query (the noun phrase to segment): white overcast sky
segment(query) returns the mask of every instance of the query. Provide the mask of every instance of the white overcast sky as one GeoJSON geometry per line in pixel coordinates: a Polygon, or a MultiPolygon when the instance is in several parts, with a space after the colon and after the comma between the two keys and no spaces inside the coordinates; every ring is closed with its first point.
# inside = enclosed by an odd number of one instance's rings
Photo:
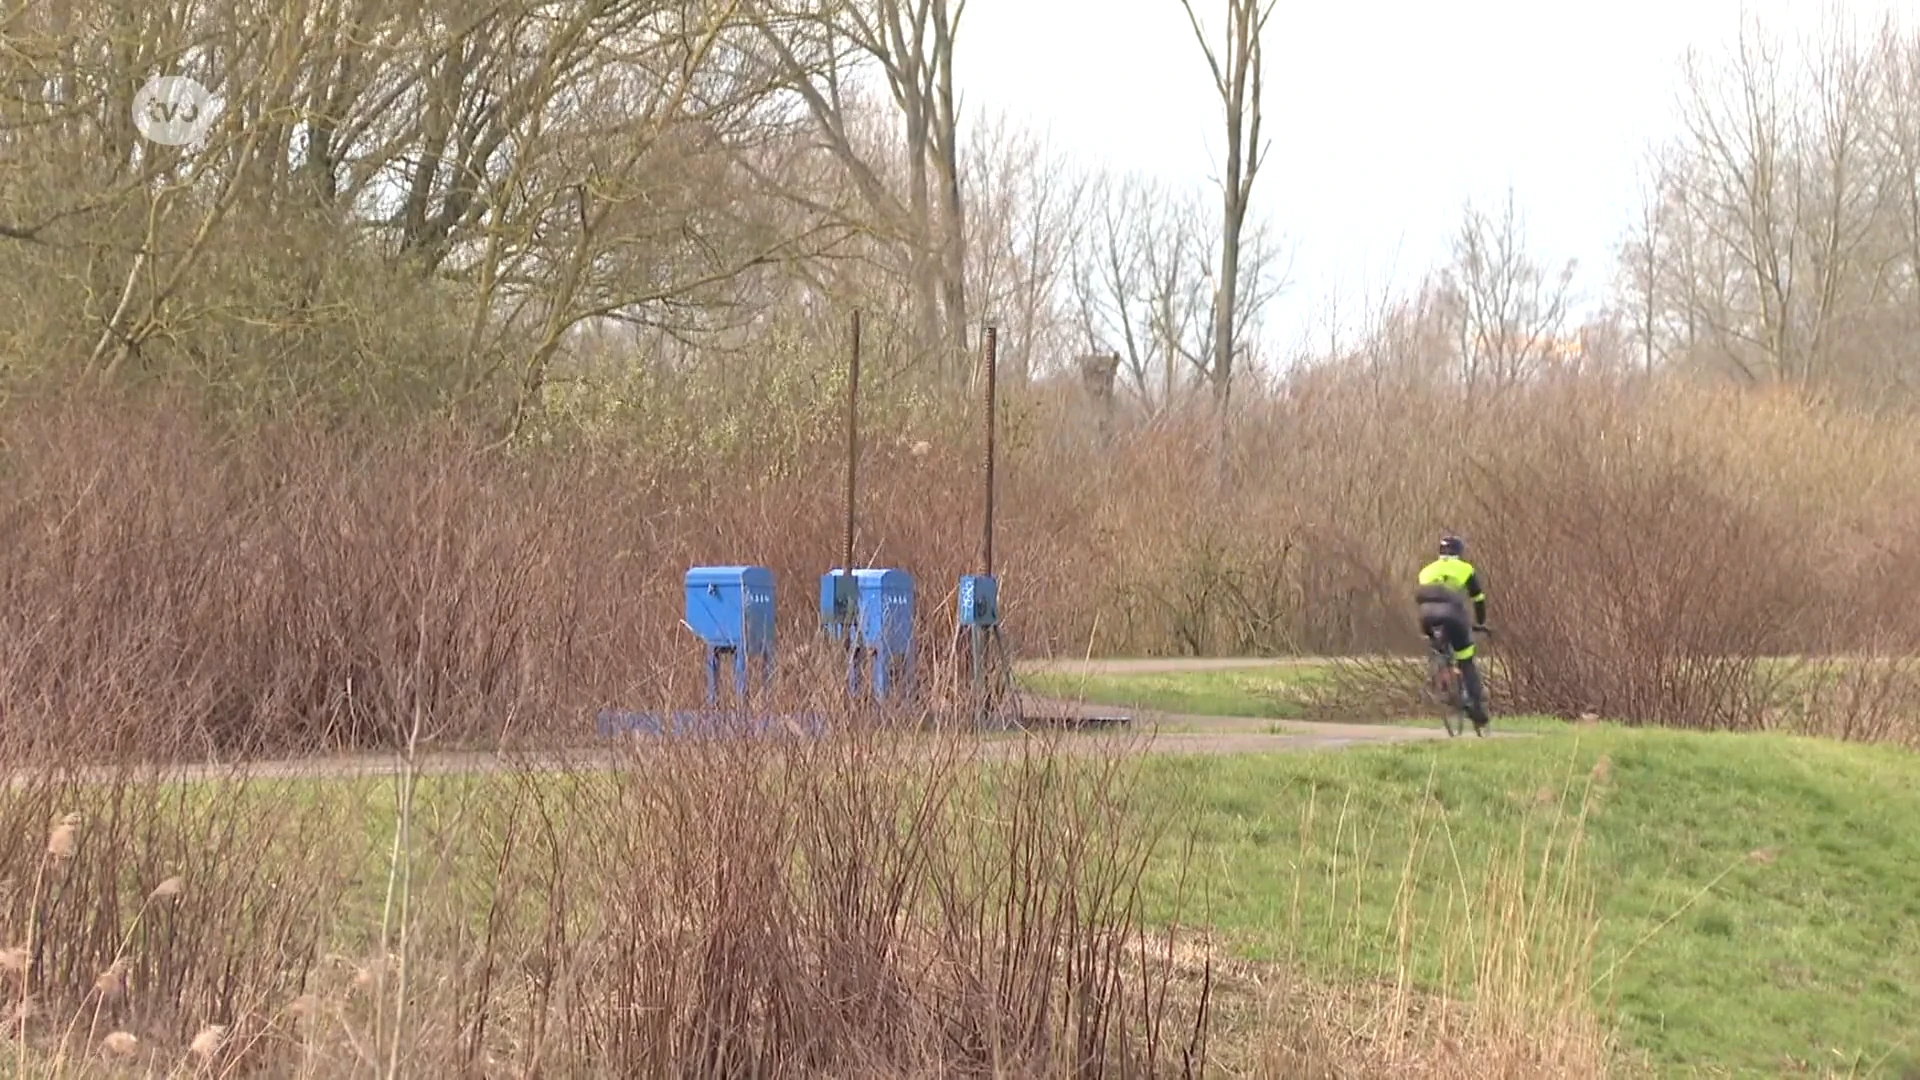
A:
{"type": "MultiPolygon", "coordinates": [[[[1346,309],[1390,284],[1403,286],[1442,260],[1466,199],[1494,205],[1511,184],[1533,249],[1547,260],[1579,259],[1578,288],[1595,300],[1608,288],[1613,248],[1635,211],[1645,148],[1674,123],[1681,59],[1689,46],[1722,51],[1735,43],[1744,16],[1777,33],[1818,32],[1823,19],[1874,20],[1891,11],[1906,21],[1920,11],[1920,0],[1578,0],[1281,0],[1266,32],[1266,129],[1273,141],[1253,201],[1294,247],[1292,287],[1270,316],[1272,343],[1285,349],[1318,329],[1337,289],[1346,309]]],[[[1155,174],[1177,183],[1210,184],[1219,163],[1221,109],[1179,0],[967,0],[956,51],[956,81],[964,110],[990,109],[1044,132],[1082,163],[1155,174]]],[[[1193,0],[1211,32],[1219,28],[1225,0],[1193,0]]]]}

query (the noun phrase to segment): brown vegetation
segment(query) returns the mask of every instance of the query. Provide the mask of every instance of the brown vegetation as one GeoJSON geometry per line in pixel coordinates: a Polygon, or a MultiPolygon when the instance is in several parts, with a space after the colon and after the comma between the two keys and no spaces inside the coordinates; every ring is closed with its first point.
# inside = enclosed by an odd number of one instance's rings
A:
{"type": "Polygon", "coordinates": [[[123,1054],[157,1066],[202,1056],[230,1075],[808,1075],[1177,1074],[1196,1048],[1193,1010],[1161,1005],[1164,964],[1138,950],[1140,882],[1158,827],[1133,807],[1127,758],[1064,768],[1042,747],[983,771],[971,739],[910,740],[851,730],[840,715],[841,737],[825,741],[673,740],[623,758],[613,771],[342,783],[248,781],[245,774],[183,788],[130,778],[96,784],[49,772],[0,796],[0,863],[14,886],[0,900],[0,927],[10,955],[0,1001],[34,1003],[14,1042],[23,1060],[81,1071],[118,1032],[123,1054]]]}
{"type": "MultiPolygon", "coordinates": [[[[1911,365],[1896,344],[1912,306],[1920,204],[1890,196],[1910,170],[1914,40],[1899,30],[1817,43],[1804,86],[1776,81],[1789,60],[1750,49],[1692,77],[1687,136],[1667,149],[1611,313],[1574,328],[1568,276],[1533,261],[1518,211],[1466,213],[1453,258],[1424,288],[1277,378],[1259,317],[1279,273],[1267,223],[1238,200],[1218,231],[1188,194],[1078,170],[1011,126],[961,124],[949,86],[960,10],[949,5],[753,3],[686,12],[667,4],[507,4],[483,18],[368,0],[266,25],[246,1],[152,0],[153,20],[85,1],[8,15],[7,85],[25,88],[0,108],[0,281],[18,301],[0,335],[6,389],[4,727],[13,745],[288,749],[390,742],[418,716],[432,738],[468,741],[578,731],[593,708],[665,698],[694,658],[678,619],[678,576],[693,562],[764,562],[780,575],[784,639],[810,637],[816,576],[833,561],[846,318],[864,311],[866,443],[857,557],[917,574],[930,653],[951,642],[950,585],[973,561],[979,528],[976,310],[993,316],[1009,357],[999,529],[1010,626],[1021,652],[1380,654],[1408,645],[1404,581],[1443,527],[1467,532],[1493,583],[1504,707],[1726,728],[1812,717],[1764,685],[1762,655],[1907,651],[1920,631],[1903,603],[1915,535],[1911,365]],[[223,102],[202,143],[163,148],[131,129],[128,67],[200,76],[223,102]],[[1087,394],[1056,374],[1087,353],[1117,357],[1122,400],[1087,394]],[[1204,285],[1214,262],[1239,269],[1230,315],[1204,285]],[[1198,409],[1191,388],[1235,386],[1226,415],[1198,409]],[[863,98],[849,79],[881,73],[892,98],[863,98]]],[[[1223,107],[1249,125],[1244,164],[1258,161],[1258,43],[1242,32],[1223,62],[1223,107]]],[[[1257,25],[1262,9],[1235,2],[1232,28],[1257,25]]]]}
{"type": "MultiPolygon", "coordinates": [[[[1906,654],[1920,633],[1903,588],[1915,564],[1910,517],[1920,446],[1902,427],[1706,389],[1595,380],[1518,390],[1469,414],[1447,409],[1447,392],[1333,376],[1306,379],[1239,419],[1238,476],[1200,483],[1176,450],[1189,436],[1180,417],[1131,422],[1107,452],[1064,441],[1031,396],[1011,425],[997,517],[1009,628],[1018,653],[1412,654],[1404,585],[1442,527],[1463,528],[1490,580],[1501,708],[1723,727],[1756,727],[1806,677],[1766,658],[1906,654]]],[[[433,743],[584,734],[597,708],[690,704],[700,680],[699,645],[681,624],[681,577],[689,565],[749,562],[777,571],[782,648],[791,654],[817,635],[817,576],[835,561],[840,525],[833,430],[824,424],[777,448],[736,448],[702,469],[695,455],[536,451],[500,456],[433,429],[360,438],[288,425],[226,444],[180,413],[92,405],[14,415],[6,479],[0,697],[12,750],[285,751],[394,744],[418,711],[433,743]]],[[[916,432],[877,419],[864,466],[858,559],[908,569],[918,578],[923,666],[936,676],[952,661],[954,580],[979,559],[978,447],[936,430],[924,455],[904,445],[916,432]]]]}

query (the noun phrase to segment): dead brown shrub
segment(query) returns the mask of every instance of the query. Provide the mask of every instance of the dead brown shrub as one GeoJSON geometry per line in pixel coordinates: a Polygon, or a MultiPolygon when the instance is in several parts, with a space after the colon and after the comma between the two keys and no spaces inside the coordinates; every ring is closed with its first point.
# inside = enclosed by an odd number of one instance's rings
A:
{"type": "MultiPolygon", "coordinates": [[[[10,413],[0,533],[11,555],[0,579],[0,733],[14,754],[167,757],[391,746],[422,717],[428,745],[585,737],[597,710],[639,700],[698,698],[698,646],[679,624],[681,573],[696,563],[752,562],[776,571],[783,649],[816,637],[818,576],[841,559],[840,433],[810,406],[762,430],[723,410],[753,399],[662,385],[662,424],[582,429],[551,444],[497,453],[442,426],[344,430],[287,420],[226,432],[175,406],[89,400],[10,413]]],[[[1493,591],[1497,708],[1745,728],[1782,713],[1760,658],[1773,653],[1814,656],[1920,642],[1910,591],[1920,443],[1893,425],[1828,415],[1822,406],[1589,376],[1468,398],[1446,388],[1350,370],[1311,372],[1240,408],[1229,470],[1204,465],[1212,422],[1206,409],[1113,418],[1109,436],[1072,435],[1072,401],[1010,390],[997,507],[996,572],[1002,577],[1009,639],[1017,655],[1215,653],[1410,657],[1416,648],[1405,586],[1443,528],[1465,530],[1493,591]]],[[[951,666],[954,580],[979,566],[982,518],[977,417],[878,408],[865,427],[856,562],[908,568],[918,579],[924,658],[951,666]]],[[[1396,663],[1343,680],[1327,707],[1370,713],[1408,707],[1417,671],[1396,663]]]]}
{"type": "MultiPolygon", "coordinates": [[[[1719,729],[1753,729],[1791,722],[1801,730],[1887,731],[1904,723],[1888,712],[1890,694],[1825,694],[1817,702],[1853,717],[1817,719],[1794,694],[1800,665],[1858,652],[1909,652],[1920,624],[1904,598],[1912,567],[1889,554],[1909,546],[1897,514],[1875,506],[1875,492],[1912,489],[1912,478],[1886,470],[1885,459],[1906,460],[1915,447],[1900,429],[1820,413],[1822,407],[1672,384],[1653,386],[1596,378],[1510,390],[1488,405],[1500,438],[1457,451],[1464,462],[1454,501],[1433,512],[1431,532],[1462,528],[1487,579],[1496,634],[1483,651],[1496,710],[1573,717],[1589,714],[1636,722],[1719,729]],[[1872,701],[1875,720],[1859,715],[1872,701]]],[[[1405,586],[1382,584],[1383,607],[1400,606],[1403,629],[1379,639],[1382,658],[1359,656],[1344,661],[1321,703],[1328,713],[1394,714],[1420,710],[1418,648],[1405,586]]],[[[1405,552],[1378,551],[1382,583],[1405,582],[1430,549],[1424,536],[1405,552]]],[[[1438,427],[1415,430],[1420,449],[1437,453],[1438,427]]]]}
{"type": "MultiPolygon", "coordinates": [[[[680,624],[684,569],[703,563],[760,563],[777,572],[781,639],[790,646],[816,634],[818,576],[838,561],[840,519],[833,471],[824,466],[781,481],[749,473],[737,482],[616,468],[590,454],[492,455],[450,432],[431,429],[348,437],[287,424],[224,445],[179,411],[95,405],[15,419],[0,537],[11,553],[0,586],[0,734],[15,757],[155,758],[309,752],[396,745],[419,718],[424,746],[585,737],[599,708],[700,693],[699,646],[680,624]]],[[[909,567],[919,580],[928,642],[951,639],[953,580],[976,565],[977,534],[921,512],[924,499],[967,511],[968,463],[951,450],[930,458],[883,446],[871,454],[857,559],[909,567]]],[[[1059,561],[1059,534],[1030,529],[1015,510],[997,559],[1013,621],[1069,592],[1041,568],[1059,561]]]]}
{"type": "Polygon", "coordinates": [[[1801,576],[1790,527],[1718,493],[1659,433],[1593,431],[1576,424],[1546,439],[1533,461],[1552,461],[1551,468],[1512,458],[1489,465],[1481,480],[1485,563],[1499,568],[1501,669],[1509,708],[1568,717],[1591,713],[1627,721],[1690,727],[1739,729],[1759,726],[1765,695],[1757,676],[1759,660],[1793,645],[1796,616],[1815,598],[1814,583],[1801,576]]]}
{"type": "Polygon", "coordinates": [[[828,738],[657,737],[629,744],[600,768],[551,770],[540,758],[510,760],[500,772],[270,782],[241,773],[168,787],[150,778],[35,775],[0,802],[0,878],[28,886],[7,893],[0,933],[24,947],[19,972],[0,978],[0,1003],[36,1002],[21,1053],[78,1067],[108,1038],[156,1067],[204,1055],[231,1072],[309,1076],[373,1070],[411,1075],[1202,1075],[1204,994],[1168,1005],[1171,968],[1159,950],[1144,950],[1143,878],[1166,826],[1134,793],[1136,753],[1076,758],[1051,739],[999,744],[867,724],[825,694],[813,704],[832,724],[828,738]],[[49,809],[82,808],[56,855],[47,853],[49,809]]]}

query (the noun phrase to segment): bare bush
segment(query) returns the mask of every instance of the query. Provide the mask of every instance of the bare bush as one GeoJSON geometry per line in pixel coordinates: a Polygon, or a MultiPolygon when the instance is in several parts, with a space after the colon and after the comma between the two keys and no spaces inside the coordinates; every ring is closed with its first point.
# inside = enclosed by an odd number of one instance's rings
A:
{"type": "MultiPolygon", "coordinates": [[[[242,435],[222,449],[211,430],[176,412],[88,405],[16,425],[4,533],[11,550],[0,622],[1,701],[10,753],[107,759],[298,752],[396,745],[419,716],[427,745],[586,737],[599,708],[699,692],[699,645],[681,624],[681,575],[693,564],[745,562],[772,566],[782,587],[781,637],[793,644],[817,632],[813,594],[839,543],[834,468],[819,434],[722,459],[743,478],[730,484],[708,469],[689,474],[676,456],[614,469],[605,455],[540,452],[503,458],[444,428],[344,436],[293,425],[242,435]]],[[[975,562],[979,532],[918,513],[921,498],[968,513],[976,458],[948,447],[931,457],[889,444],[877,450],[856,550],[861,560],[909,566],[921,582],[928,641],[952,637],[952,583],[975,562]]],[[[1034,500],[1005,514],[1000,572],[1029,591],[1009,597],[1009,615],[1055,603],[1072,588],[1043,574],[1072,526],[1070,506],[1034,500]]]]}
{"type": "MultiPolygon", "coordinates": [[[[831,380],[770,364],[767,376],[741,374],[732,393],[662,376],[647,388],[654,412],[558,413],[550,443],[499,454],[449,426],[333,430],[298,422],[231,430],[164,406],[83,400],[14,417],[7,458],[0,649],[7,741],[20,754],[190,755],[391,746],[420,714],[429,745],[585,737],[599,708],[700,694],[699,646],[679,623],[681,574],[699,563],[764,563],[781,582],[780,633],[789,648],[814,638],[817,577],[839,557],[841,463],[831,380]]],[[[1907,647],[1920,633],[1899,585],[1912,573],[1909,494],[1920,447],[1899,424],[1835,414],[1823,406],[1589,374],[1515,387],[1466,422],[1452,387],[1349,369],[1309,373],[1266,400],[1242,405],[1231,489],[1193,483],[1210,421],[1200,408],[1114,417],[1111,443],[1077,437],[1061,418],[1085,406],[1037,387],[1008,397],[996,524],[1012,642],[1020,655],[1202,653],[1410,656],[1416,648],[1405,586],[1443,528],[1466,530],[1492,587],[1499,708],[1746,728],[1778,708],[1767,658],[1907,647]]],[[[888,408],[869,419],[855,558],[909,569],[919,581],[923,651],[934,669],[953,661],[953,582],[979,564],[982,503],[977,416],[888,408]]],[[[1395,664],[1383,698],[1351,688],[1350,709],[1403,708],[1417,673],[1395,664]]]]}
{"type": "Polygon", "coordinates": [[[83,1063],[108,1036],[123,1032],[155,1064],[205,1053],[229,1069],[284,1074],[616,1071],[636,1075],[987,1075],[1034,1071],[1080,1075],[1193,1075],[1206,1066],[1193,999],[1166,1005],[1171,967],[1144,942],[1143,875],[1163,847],[1164,823],[1133,794],[1138,755],[1120,750],[1077,760],[1053,740],[1005,743],[872,725],[826,691],[807,710],[829,724],[819,737],[646,737],[588,769],[517,758],[484,773],[425,774],[407,764],[391,779],[115,772],[25,775],[0,802],[0,877],[15,883],[0,912],[9,957],[0,1002],[34,1001],[21,1053],[83,1063]]]}
{"type": "Polygon", "coordinates": [[[1714,728],[1758,727],[1764,697],[1755,673],[1760,658],[1793,646],[1795,619],[1813,595],[1813,583],[1800,577],[1789,529],[1716,490],[1661,433],[1596,429],[1577,422],[1546,438],[1534,462],[1490,467],[1483,481],[1483,551],[1504,582],[1501,660],[1509,708],[1572,717],[1590,713],[1628,721],[1714,728]]]}

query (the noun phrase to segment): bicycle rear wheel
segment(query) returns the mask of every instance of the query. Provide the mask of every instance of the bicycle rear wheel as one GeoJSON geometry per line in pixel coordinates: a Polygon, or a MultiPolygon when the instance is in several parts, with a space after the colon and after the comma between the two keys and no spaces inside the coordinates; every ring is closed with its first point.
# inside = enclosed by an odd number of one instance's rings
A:
{"type": "Polygon", "coordinates": [[[1450,737],[1455,737],[1461,734],[1464,728],[1466,715],[1462,695],[1461,680],[1457,670],[1449,665],[1443,676],[1446,693],[1443,716],[1445,727],[1450,737]]]}
{"type": "Polygon", "coordinates": [[[1436,632],[1431,641],[1432,647],[1429,658],[1429,687],[1439,696],[1444,725],[1450,737],[1457,737],[1464,728],[1465,713],[1460,673],[1452,660],[1451,651],[1445,647],[1444,641],[1436,632]]]}

